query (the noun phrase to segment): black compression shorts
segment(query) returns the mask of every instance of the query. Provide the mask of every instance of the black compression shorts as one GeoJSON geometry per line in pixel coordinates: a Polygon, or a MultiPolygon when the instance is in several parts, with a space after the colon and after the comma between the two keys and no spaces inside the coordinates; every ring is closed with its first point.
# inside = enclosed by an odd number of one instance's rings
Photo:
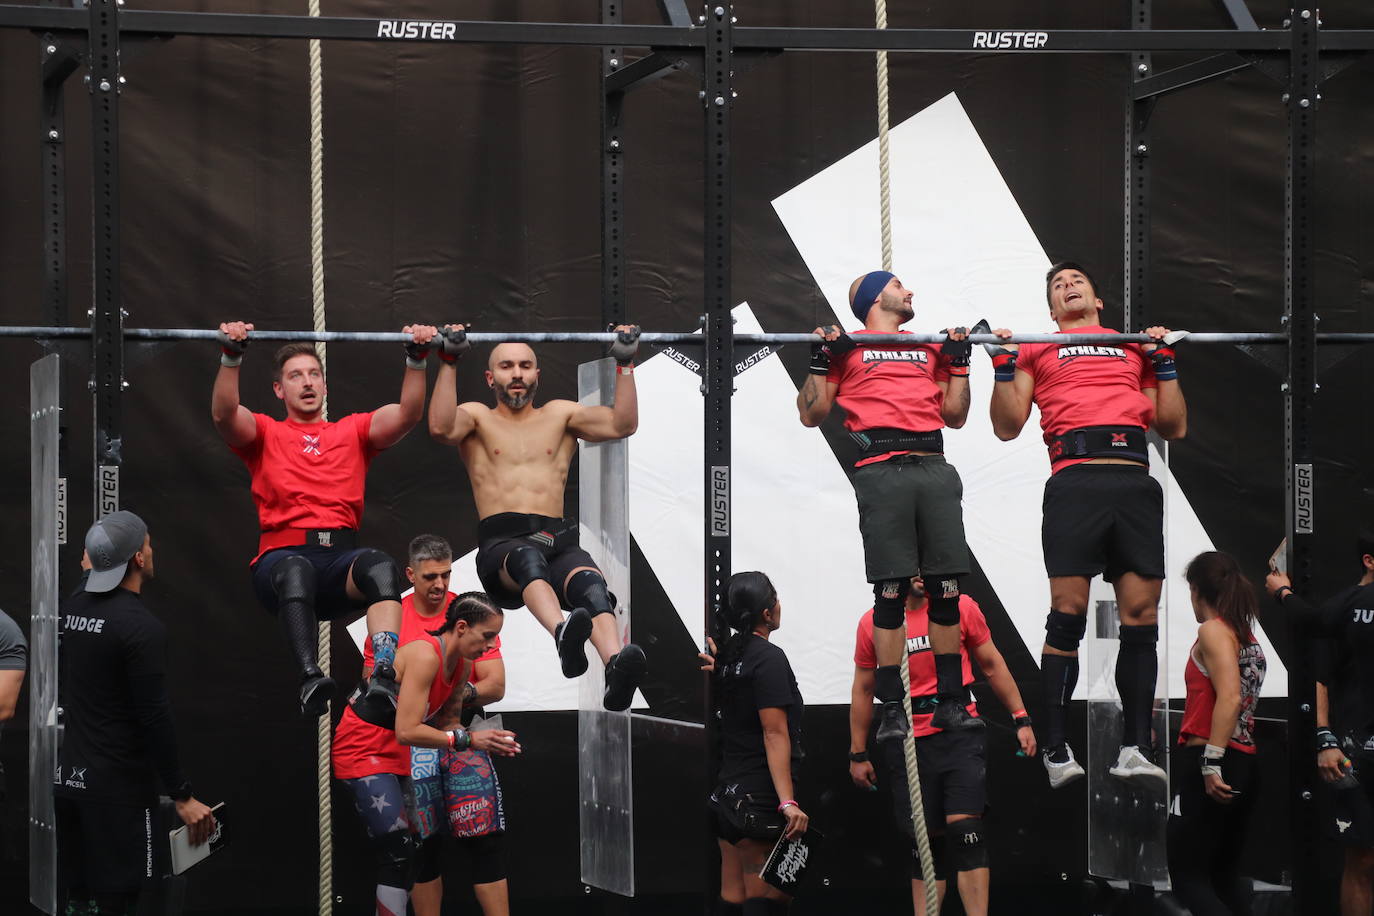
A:
{"type": "Polygon", "coordinates": [[[356,614],[366,602],[356,602],[347,595],[347,583],[352,564],[365,549],[361,548],[340,549],[316,546],[290,546],[273,549],[265,553],[251,566],[252,582],[258,601],[274,615],[278,608],[276,591],[272,583],[273,570],[280,561],[290,556],[301,556],[310,562],[315,571],[316,581],[315,614],[320,621],[331,620],[356,614]]]}
{"type": "Polygon", "coordinates": [[[566,610],[569,606],[563,587],[570,573],[581,567],[597,568],[589,554],[580,547],[577,522],[573,520],[514,513],[499,513],[480,520],[477,532],[479,546],[475,560],[477,573],[485,592],[504,609],[520,608],[525,602],[520,594],[502,584],[501,575],[507,556],[517,548],[529,546],[539,550],[547,560],[551,583],[561,604],[566,610]]]}
{"type": "Polygon", "coordinates": [[[1109,583],[1127,571],[1148,578],[1164,578],[1163,497],[1161,488],[1144,466],[1080,463],[1053,474],[1045,484],[1043,503],[1042,546],[1048,577],[1103,575],[1109,583]]]}

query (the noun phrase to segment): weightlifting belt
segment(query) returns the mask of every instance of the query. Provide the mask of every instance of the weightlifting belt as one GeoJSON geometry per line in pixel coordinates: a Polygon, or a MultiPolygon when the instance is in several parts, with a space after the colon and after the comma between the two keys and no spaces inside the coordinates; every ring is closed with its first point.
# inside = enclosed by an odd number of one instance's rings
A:
{"type": "Polygon", "coordinates": [[[272,549],[294,546],[312,546],[344,550],[355,549],[358,545],[357,530],[348,528],[322,529],[287,528],[261,532],[259,546],[260,554],[272,549]]]}
{"type": "Polygon", "coordinates": [[[873,457],[891,452],[912,451],[918,452],[943,453],[943,438],[941,430],[919,432],[895,428],[873,428],[864,430],[850,432],[850,436],[861,448],[861,459],[873,457]]]}
{"type": "Polygon", "coordinates": [[[477,534],[479,546],[495,540],[522,538],[545,548],[560,551],[579,542],[578,524],[575,520],[554,518],[535,514],[513,513],[498,513],[478,521],[477,534]]]}
{"type": "MultiPolygon", "coordinates": [[[[911,706],[913,714],[926,714],[934,712],[940,697],[934,694],[915,696],[911,697],[911,706]]],[[[976,698],[971,691],[965,690],[965,705],[976,702],[976,698]]]]}
{"type": "Polygon", "coordinates": [[[1066,459],[1083,458],[1122,458],[1148,464],[1147,438],[1144,428],[1130,426],[1092,426],[1072,430],[1062,435],[1052,438],[1048,445],[1050,462],[1066,459]]]}

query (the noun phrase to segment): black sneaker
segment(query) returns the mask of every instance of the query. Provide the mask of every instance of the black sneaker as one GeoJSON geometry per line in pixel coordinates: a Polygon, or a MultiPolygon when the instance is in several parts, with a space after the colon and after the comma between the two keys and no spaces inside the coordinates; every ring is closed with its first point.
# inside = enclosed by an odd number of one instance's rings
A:
{"type": "Polygon", "coordinates": [[[877,741],[882,742],[893,740],[903,740],[910,732],[910,720],[900,699],[882,702],[879,714],[879,723],[875,737],[877,741]]]}
{"type": "Polygon", "coordinates": [[[367,681],[364,697],[370,702],[376,702],[389,703],[393,708],[396,704],[399,693],[399,685],[396,679],[394,669],[390,664],[379,663],[374,666],[371,675],[367,681]]]}
{"type": "Polygon", "coordinates": [[[592,619],[589,612],[582,608],[574,608],[565,620],[555,630],[555,640],[564,678],[576,678],[586,672],[588,663],[584,646],[592,631],[592,619]]]}
{"type": "Polygon", "coordinates": [[[605,690],[603,696],[603,707],[611,711],[623,711],[631,705],[634,694],[647,672],[647,661],[643,650],[635,644],[629,644],[619,653],[611,658],[606,667],[605,674],[605,690]]]}
{"type": "Polygon", "coordinates": [[[931,723],[932,727],[944,730],[981,729],[986,727],[985,721],[968,713],[964,699],[959,697],[939,700],[933,713],[931,723]]]}
{"type": "Polygon", "coordinates": [[[336,691],[336,682],[317,670],[312,673],[308,672],[304,675],[300,691],[300,703],[302,716],[310,718],[317,718],[328,713],[329,703],[336,691]]]}

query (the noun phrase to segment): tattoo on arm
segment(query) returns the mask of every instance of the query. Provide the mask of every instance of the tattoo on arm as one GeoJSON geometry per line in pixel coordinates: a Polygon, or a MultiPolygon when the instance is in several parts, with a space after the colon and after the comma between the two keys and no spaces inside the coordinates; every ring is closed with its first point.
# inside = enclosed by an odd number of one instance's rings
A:
{"type": "Polygon", "coordinates": [[[809,375],[803,387],[802,392],[803,403],[806,408],[812,407],[818,399],[819,395],[816,383],[816,376],[809,375]]]}

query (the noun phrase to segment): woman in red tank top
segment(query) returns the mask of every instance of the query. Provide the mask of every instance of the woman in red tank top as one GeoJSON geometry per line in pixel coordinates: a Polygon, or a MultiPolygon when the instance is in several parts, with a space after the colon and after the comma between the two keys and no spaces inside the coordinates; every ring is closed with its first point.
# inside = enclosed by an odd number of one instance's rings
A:
{"type": "Polygon", "coordinates": [[[1252,634],[1257,608],[1254,589],[1232,557],[1222,552],[1203,552],[1191,561],[1186,570],[1194,613],[1200,626],[1185,669],[1186,703],[1170,780],[1173,794],[1167,835],[1169,872],[1175,895],[1196,916],[1250,913],[1249,892],[1240,879],[1240,858],[1256,791],[1254,710],[1266,670],[1264,653],[1252,634]]]}
{"type": "Polygon", "coordinates": [[[393,730],[380,723],[364,721],[352,704],[345,711],[336,730],[332,753],[335,776],[349,788],[374,850],[378,867],[377,916],[404,916],[413,878],[413,860],[418,847],[418,826],[410,777],[410,746],[459,749],[474,748],[502,756],[513,756],[521,751],[513,732],[502,730],[469,732],[458,725],[464,685],[469,679],[474,661],[491,648],[504,622],[503,612],[482,592],[466,592],[450,600],[442,626],[406,644],[396,653],[395,670],[400,686],[393,730]]]}

